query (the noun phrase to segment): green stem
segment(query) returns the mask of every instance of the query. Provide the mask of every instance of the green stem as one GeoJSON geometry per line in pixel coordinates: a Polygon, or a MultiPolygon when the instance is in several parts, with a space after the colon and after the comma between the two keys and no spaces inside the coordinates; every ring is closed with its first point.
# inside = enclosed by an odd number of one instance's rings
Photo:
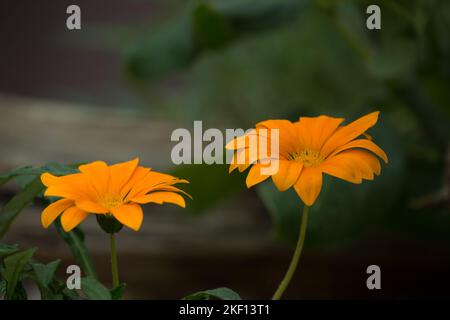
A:
{"type": "Polygon", "coordinates": [[[111,232],[110,237],[110,244],[111,264],[111,270],[112,274],[113,288],[115,288],[119,286],[119,276],[118,269],[117,254],[116,247],[115,234],[111,232]]]}
{"type": "Polygon", "coordinates": [[[271,300],[280,300],[284,292],[288,286],[296,270],[302,251],[306,233],[308,220],[309,207],[305,205],[303,211],[302,217],[302,221],[300,227],[299,236],[295,250],[291,262],[287,271],[277,290],[273,296],[271,300]]]}

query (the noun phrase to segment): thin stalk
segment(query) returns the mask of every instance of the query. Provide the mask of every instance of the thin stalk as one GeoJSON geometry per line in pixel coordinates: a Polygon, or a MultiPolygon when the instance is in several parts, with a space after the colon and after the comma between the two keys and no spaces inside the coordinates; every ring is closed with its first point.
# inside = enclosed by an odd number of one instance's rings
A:
{"type": "Polygon", "coordinates": [[[111,234],[110,235],[110,244],[111,264],[111,270],[112,274],[113,288],[115,288],[119,286],[119,276],[118,269],[117,254],[116,247],[115,234],[113,233],[111,234]]]}
{"type": "Polygon", "coordinates": [[[283,279],[280,283],[278,288],[274,294],[271,300],[280,300],[284,292],[287,288],[296,270],[302,251],[306,234],[308,219],[309,207],[305,205],[303,211],[302,217],[302,221],[300,226],[299,237],[297,243],[291,262],[287,271],[283,279]]]}

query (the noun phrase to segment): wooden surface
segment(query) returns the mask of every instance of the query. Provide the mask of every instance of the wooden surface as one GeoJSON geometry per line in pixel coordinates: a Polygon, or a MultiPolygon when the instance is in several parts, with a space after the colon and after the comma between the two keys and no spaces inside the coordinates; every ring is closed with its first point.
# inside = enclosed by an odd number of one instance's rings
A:
{"type": "Polygon", "coordinates": [[[167,169],[170,163],[170,152],[171,148],[170,135],[176,125],[143,117],[123,110],[104,107],[95,107],[81,106],[68,103],[36,99],[26,99],[0,95],[0,110],[1,118],[0,135],[1,169],[6,169],[17,166],[30,165],[39,165],[50,161],[67,163],[82,161],[91,161],[101,159],[113,162],[123,161],[138,156],[142,159],[144,164],[160,170],[167,169]]]}

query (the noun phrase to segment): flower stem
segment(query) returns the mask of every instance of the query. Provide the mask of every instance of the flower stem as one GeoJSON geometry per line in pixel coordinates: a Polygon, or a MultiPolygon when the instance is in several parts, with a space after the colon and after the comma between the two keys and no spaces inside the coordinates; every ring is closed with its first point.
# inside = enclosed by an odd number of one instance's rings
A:
{"type": "Polygon", "coordinates": [[[287,271],[277,290],[273,296],[271,300],[280,300],[284,292],[288,286],[296,270],[302,251],[306,233],[308,220],[309,207],[305,205],[303,211],[302,217],[302,221],[300,227],[299,236],[295,250],[291,262],[287,271]]]}
{"type": "Polygon", "coordinates": [[[119,276],[118,269],[117,254],[116,247],[115,234],[111,232],[110,237],[110,244],[111,264],[111,270],[112,274],[113,288],[115,288],[119,286],[119,276]]]}

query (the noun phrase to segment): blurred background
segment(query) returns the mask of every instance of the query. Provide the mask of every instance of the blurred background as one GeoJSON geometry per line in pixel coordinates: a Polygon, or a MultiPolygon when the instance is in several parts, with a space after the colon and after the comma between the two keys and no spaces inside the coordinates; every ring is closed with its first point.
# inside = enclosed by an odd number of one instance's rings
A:
{"type": "MultiPolygon", "coordinates": [[[[194,198],[186,208],[150,205],[145,208],[144,225],[140,232],[122,231],[118,239],[120,276],[128,285],[126,297],[132,299],[179,298],[199,290],[227,286],[249,299],[270,297],[287,268],[296,238],[302,205],[292,189],[280,194],[270,182],[249,190],[245,187],[245,174],[229,173],[226,165],[173,166],[170,159],[172,130],[182,127],[192,130],[193,120],[202,120],[204,128],[249,128],[261,120],[281,118],[295,121],[300,116],[332,115],[352,120],[374,110],[381,110],[380,122],[369,132],[391,158],[377,179],[358,186],[327,177],[319,200],[312,210],[305,248],[300,267],[285,297],[290,298],[450,298],[450,153],[449,149],[450,99],[450,2],[443,0],[364,1],[350,0],[233,0],[211,1],[139,0],[17,1],[3,0],[0,5],[0,171],[27,165],[39,166],[48,162],[70,163],[103,159],[109,162],[125,161],[139,155],[142,164],[192,181],[187,188],[194,198]],[[371,4],[380,5],[382,30],[366,29],[366,7],[371,4]],[[381,267],[381,290],[366,289],[366,268],[373,263],[381,267]],[[67,5],[80,5],[82,30],[66,30],[67,5]]],[[[73,263],[70,252],[53,230],[40,227],[42,204],[36,203],[19,216],[1,242],[20,244],[21,248],[39,246],[38,257],[45,262],[62,257],[64,266],[73,263]]],[[[109,283],[108,237],[100,231],[93,218],[81,225],[101,279],[109,283]]],[[[3,203],[20,189],[12,182],[0,188],[3,203]]]]}

